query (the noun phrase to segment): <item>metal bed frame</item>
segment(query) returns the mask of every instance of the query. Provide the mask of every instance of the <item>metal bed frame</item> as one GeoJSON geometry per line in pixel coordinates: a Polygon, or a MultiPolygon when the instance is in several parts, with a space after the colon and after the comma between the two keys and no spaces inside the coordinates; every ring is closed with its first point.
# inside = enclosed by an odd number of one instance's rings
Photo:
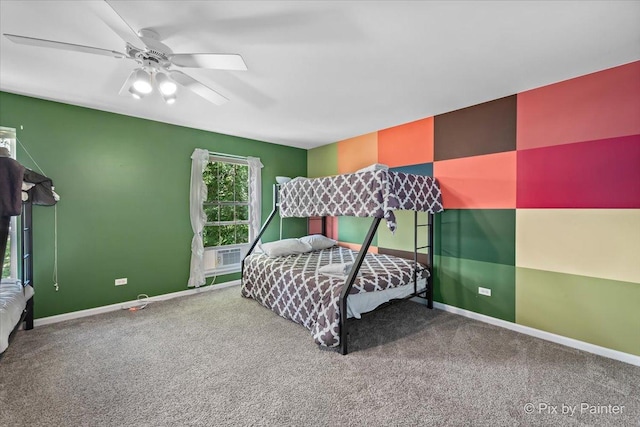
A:
{"type": "MultiPolygon", "coordinates": [[[[23,204],[21,230],[21,241],[22,285],[25,286],[29,285],[34,286],[33,281],[33,227],[32,215],[33,205],[31,198],[23,204]]],[[[34,326],[34,297],[32,296],[27,302],[23,317],[18,325],[24,321],[26,330],[31,330],[34,326]]]]}
{"type": "MultiPolygon", "coordinates": [[[[29,200],[23,203],[22,208],[20,228],[21,232],[21,270],[22,286],[33,285],[33,245],[32,214],[33,204],[30,198],[29,200]]],[[[8,339],[9,345],[24,322],[24,330],[32,330],[34,326],[34,297],[32,296],[27,302],[26,306],[19,320],[10,334],[8,339]]],[[[1,359],[4,352],[0,355],[1,359]]]]}
{"type": "MultiPolygon", "coordinates": [[[[433,309],[433,230],[434,226],[433,213],[427,213],[427,223],[418,225],[418,212],[414,210],[414,251],[413,255],[414,267],[413,278],[414,292],[407,297],[391,300],[386,304],[377,307],[374,311],[397,301],[403,301],[418,297],[426,300],[428,309],[433,309]],[[428,249],[428,263],[427,268],[429,272],[426,288],[418,293],[417,286],[417,275],[418,253],[419,249],[428,249]],[[418,229],[422,227],[427,227],[427,245],[418,247],[418,229]]],[[[349,274],[346,279],[340,295],[340,353],[345,356],[348,352],[347,299],[382,218],[373,217],[372,222],[349,274]]],[[[279,184],[273,184],[273,205],[272,210],[261,228],[242,261],[241,266],[241,280],[243,279],[245,259],[252,253],[260,239],[279,210],[280,201],[279,196],[279,184]]],[[[322,217],[321,233],[326,236],[326,217],[322,217]]]]}

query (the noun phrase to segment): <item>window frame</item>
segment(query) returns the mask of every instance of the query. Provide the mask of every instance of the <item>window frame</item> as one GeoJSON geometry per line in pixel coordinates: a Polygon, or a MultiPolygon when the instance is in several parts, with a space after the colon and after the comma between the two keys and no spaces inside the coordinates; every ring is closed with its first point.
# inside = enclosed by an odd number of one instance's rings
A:
{"type": "Polygon", "coordinates": [[[251,218],[254,213],[251,208],[251,197],[257,197],[260,201],[260,194],[254,195],[251,191],[251,172],[249,162],[244,158],[230,155],[212,154],[209,157],[209,163],[213,163],[217,162],[222,163],[242,165],[247,167],[248,171],[246,184],[248,197],[246,202],[212,201],[204,200],[202,207],[204,212],[205,206],[225,205],[230,206],[247,205],[247,220],[233,221],[205,221],[204,227],[230,225],[248,225],[248,232],[247,243],[235,243],[227,245],[209,246],[204,246],[204,259],[205,277],[210,277],[225,274],[240,272],[241,268],[241,262],[226,266],[216,267],[214,263],[215,259],[214,255],[216,250],[227,249],[241,248],[241,260],[245,256],[251,244],[251,218]]]}
{"type": "MultiPolygon", "coordinates": [[[[3,278],[1,279],[6,279],[15,280],[19,279],[18,262],[18,247],[19,243],[17,231],[19,227],[19,216],[12,216],[10,221],[9,242],[10,262],[9,273],[9,277],[3,278]]],[[[15,128],[4,127],[0,126],[0,135],[4,135],[6,133],[13,136],[11,137],[6,137],[2,136],[1,139],[3,143],[2,145],[6,146],[8,140],[8,148],[11,154],[11,158],[16,159],[16,144],[17,136],[15,128]]],[[[3,258],[2,264],[4,265],[4,258],[5,254],[2,254],[3,258]]]]}

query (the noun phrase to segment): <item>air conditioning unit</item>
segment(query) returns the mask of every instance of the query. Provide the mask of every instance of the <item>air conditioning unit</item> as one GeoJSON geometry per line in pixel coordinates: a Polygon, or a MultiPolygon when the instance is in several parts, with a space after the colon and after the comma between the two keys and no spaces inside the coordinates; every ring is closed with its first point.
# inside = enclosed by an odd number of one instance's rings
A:
{"type": "Polygon", "coordinates": [[[248,250],[249,246],[248,244],[240,244],[236,245],[217,248],[205,248],[203,263],[207,277],[220,274],[225,274],[240,271],[240,268],[242,261],[248,250]]]}
{"type": "Polygon", "coordinates": [[[240,264],[242,260],[242,248],[238,247],[239,248],[219,249],[213,251],[213,267],[218,269],[240,264]]]}

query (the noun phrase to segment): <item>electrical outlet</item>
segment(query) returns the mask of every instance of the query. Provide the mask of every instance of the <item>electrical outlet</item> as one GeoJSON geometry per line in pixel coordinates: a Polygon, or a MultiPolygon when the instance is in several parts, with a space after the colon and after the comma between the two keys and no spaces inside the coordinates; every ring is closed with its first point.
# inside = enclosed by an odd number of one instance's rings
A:
{"type": "Polygon", "coordinates": [[[115,286],[127,285],[127,278],[121,278],[119,279],[115,279],[115,286]]]}
{"type": "Polygon", "coordinates": [[[482,287],[478,287],[478,292],[480,295],[491,296],[491,289],[482,287]]]}

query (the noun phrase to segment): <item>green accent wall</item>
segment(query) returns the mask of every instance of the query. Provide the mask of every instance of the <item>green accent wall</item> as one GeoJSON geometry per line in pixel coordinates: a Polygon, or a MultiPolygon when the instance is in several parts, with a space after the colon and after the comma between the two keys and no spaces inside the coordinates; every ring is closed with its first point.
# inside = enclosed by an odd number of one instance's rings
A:
{"type": "MultiPolygon", "coordinates": [[[[386,221],[382,221],[378,229],[378,247],[396,250],[409,251],[413,257],[414,247],[415,230],[414,223],[414,211],[397,210],[399,211],[394,211],[397,227],[393,234],[386,225],[386,221]]],[[[428,241],[428,227],[418,227],[418,247],[426,246],[428,241]]],[[[426,224],[428,220],[426,212],[418,212],[418,224],[426,224]]],[[[418,250],[421,253],[428,253],[427,248],[418,250]]]]}
{"type": "Polygon", "coordinates": [[[459,258],[435,255],[434,260],[434,300],[478,313],[512,322],[515,322],[515,266],[499,264],[459,258]],[[491,297],[478,294],[478,286],[491,289],[491,297]]]}
{"type": "Polygon", "coordinates": [[[640,355],[640,286],[635,283],[517,267],[516,271],[517,279],[516,295],[517,323],[582,341],[628,353],[640,355]]]}
{"type": "Polygon", "coordinates": [[[439,255],[469,259],[492,263],[515,265],[515,209],[449,209],[435,216],[435,254],[439,255]]]}
{"type": "MultiPolygon", "coordinates": [[[[361,244],[363,243],[373,221],[373,218],[350,217],[345,216],[338,217],[338,240],[342,242],[361,244]]],[[[386,221],[381,221],[377,231],[372,240],[371,246],[378,246],[378,236],[382,227],[386,227],[386,221]]]]}
{"type": "MultiPolygon", "coordinates": [[[[266,219],[272,207],[272,186],[276,176],[305,176],[307,171],[307,154],[305,150],[183,127],[2,92],[0,92],[0,126],[16,128],[18,139],[53,182],[62,199],[57,205],[58,227],[59,291],[55,291],[52,280],[54,249],[54,207],[34,207],[34,253],[35,313],[38,318],[133,300],[141,293],[153,296],[187,289],[192,234],[189,216],[190,157],[195,147],[237,155],[260,157],[264,166],[262,173],[262,218],[266,219]],[[113,280],[127,276],[129,284],[116,287],[113,280]]],[[[286,235],[300,236],[306,234],[306,220],[291,219],[286,222],[286,235]]],[[[16,157],[28,168],[38,170],[19,143],[16,157]]],[[[266,233],[265,240],[277,239],[278,227],[274,223],[266,233]]],[[[238,279],[238,274],[216,277],[216,283],[238,279]]]]}

